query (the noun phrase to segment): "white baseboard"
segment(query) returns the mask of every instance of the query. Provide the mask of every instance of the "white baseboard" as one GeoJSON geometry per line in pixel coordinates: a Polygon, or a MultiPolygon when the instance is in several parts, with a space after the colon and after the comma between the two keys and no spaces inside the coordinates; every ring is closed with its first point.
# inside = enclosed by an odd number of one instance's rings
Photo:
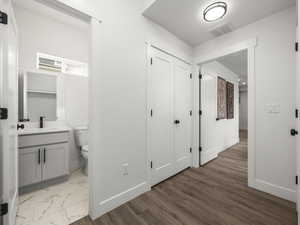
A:
{"type": "Polygon", "coordinates": [[[97,206],[93,214],[94,215],[90,215],[92,218],[94,220],[100,217],[106,213],[135,198],[142,194],[151,190],[151,189],[147,182],[143,182],[125,191],[120,193],[100,202],[97,206]]]}
{"type": "Polygon", "coordinates": [[[238,138],[236,139],[235,139],[231,142],[230,143],[226,143],[221,149],[220,147],[220,152],[222,152],[226,150],[239,143],[240,141],[240,139],[238,138]]]}
{"type": "Polygon", "coordinates": [[[203,165],[216,158],[217,158],[219,152],[218,149],[211,149],[213,150],[209,150],[201,152],[201,165],[203,165]]]}
{"type": "Polygon", "coordinates": [[[237,144],[240,141],[239,138],[235,140],[234,141],[223,146],[219,146],[213,149],[211,149],[201,152],[201,165],[203,165],[214,159],[218,157],[218,154],[237,144]]]}
{"type": "Polygon", "coordinates": [[[287,188],[272,184],[262,180],[256,179],[255,178],[254,182],[250,182],[253,184],[249,184],[249,186],[260,191],[262,191],[287,200],[294,202],[296,202],[296,190],[289,189],[287,188]]]}

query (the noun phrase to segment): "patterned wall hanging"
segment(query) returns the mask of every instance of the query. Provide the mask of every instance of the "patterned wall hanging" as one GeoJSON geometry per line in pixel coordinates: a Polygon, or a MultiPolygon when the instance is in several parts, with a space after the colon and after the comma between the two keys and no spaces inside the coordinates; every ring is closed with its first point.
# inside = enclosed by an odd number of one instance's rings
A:
{"type": "Polygon", "coordinates": [[[227,105],[226,101],[227,95],[227,83],[223,78],[219,77],[217,79],[217,120],[224,119],[228,118],[227,117],[227,105]]]}
{"type": "Polygon", "coordinates": [[[234,84],[229,82],[227,82],[227,119],[234,119],[234,84]]]}

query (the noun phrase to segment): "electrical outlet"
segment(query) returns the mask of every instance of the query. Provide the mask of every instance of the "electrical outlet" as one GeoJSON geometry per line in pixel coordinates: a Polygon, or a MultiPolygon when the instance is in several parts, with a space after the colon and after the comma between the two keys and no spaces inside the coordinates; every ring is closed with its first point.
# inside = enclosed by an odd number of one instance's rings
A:
{"type": "Polygon", "coordinates": [[[280,112],[280,105],[278,104],[268,104],[267,107],[267,112],[270,114],[279,114],[280,112]]]}
{"type": "Polygon", "coordinates": [[[130,173],[128,173],[128,168],[129,164],[127,163],[125,163],[122,165],[123,169],[123,175],[126,176],[130,173]]]}

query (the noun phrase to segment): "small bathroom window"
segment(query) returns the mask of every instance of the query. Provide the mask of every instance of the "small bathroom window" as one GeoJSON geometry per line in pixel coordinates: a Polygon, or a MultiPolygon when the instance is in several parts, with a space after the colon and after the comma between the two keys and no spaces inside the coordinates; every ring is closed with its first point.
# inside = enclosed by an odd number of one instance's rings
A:
{"type": "Polygon", "coordinates": [[[88,64],[83,62],[76,61],[69,59],[64,58],[50,55],[42,53],[37,53],[37,69],[49,71],[53,72],[57,72],[72,75],[83,76],[87,77],[88,75],[88,64]]]}

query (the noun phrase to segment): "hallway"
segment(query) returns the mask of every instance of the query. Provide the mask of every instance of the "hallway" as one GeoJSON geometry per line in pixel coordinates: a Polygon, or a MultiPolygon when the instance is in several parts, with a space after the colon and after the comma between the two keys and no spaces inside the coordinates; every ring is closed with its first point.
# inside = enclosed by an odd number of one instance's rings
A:
{"type": "Polygon", "coordinates": [[[189,169],[174,177],[156,186],[150,191],[110,212],[94,222],[86,218],[75,223],[72,225],[184,225],[257,225],[297,225],[296,204],[255,190],[247,187],[247,146],[246,137],[243,137],[240,143],[221,153],[218,158],[200,169],[189,169]]]}

